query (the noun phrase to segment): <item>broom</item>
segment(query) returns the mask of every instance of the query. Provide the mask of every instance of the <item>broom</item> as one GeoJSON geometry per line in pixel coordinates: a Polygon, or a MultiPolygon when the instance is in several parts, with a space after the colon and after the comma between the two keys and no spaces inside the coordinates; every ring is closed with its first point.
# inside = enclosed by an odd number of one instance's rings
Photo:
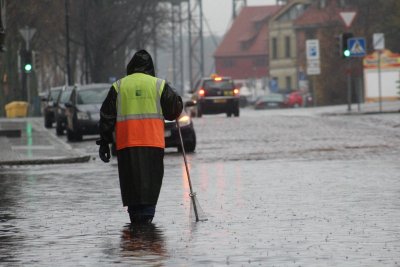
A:
{"type": "Polygon", "coordinates": [[[189,196],[190,196],[193,207],[194,215],[195,213],[196,222],[201,221],[205,221],[208,219],[203,216],[202,215],[202,218],[199,217],[199,211],[203,211],[202,210],[198,202],[196,197],[196,193],[193,192],[191,180],[187,162],[186,157],[186,155],[184,145],[181,131],[179,123],[179,118],[178,120],[177,118],[176,123],[178,129],[180,140],[182,150],[182,154],[184,159],[185,166],[188,179],[189,186],[190,192],[189,196]]]}

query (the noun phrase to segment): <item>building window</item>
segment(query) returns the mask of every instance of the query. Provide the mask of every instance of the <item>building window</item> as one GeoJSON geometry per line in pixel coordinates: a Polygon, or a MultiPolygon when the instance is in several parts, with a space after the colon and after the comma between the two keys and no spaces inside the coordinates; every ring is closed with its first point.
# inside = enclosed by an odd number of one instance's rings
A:
{"type": "Polygon", "coordinates": [[[278,57],[278,53],[277,48],[278,50],[277,43],[277,38],[275,37],[273,38],[272,39],[272,57],[273,59],[277,59],[278,57]]]}
{"type": "Polygon", "coordinates": [[[223,59],[222,62],[222,66],[225,68],[230,68],[234,66],[235,62],[233,59],[227,58],[229,59],[223,59]]]}
{"type": "Polygon", "coordinates": [[[287,91],[291,91],[291,87],[292,89],[291,84],[291,80],[292,80],[290,76],[287,76],[286,79],[286,89],[287,91]]]}
{"type": "Polygon", "coordinates": [[[251,40],[245,40],[247,41],[242,41],[240,44],[242,52],[244,50],[248,50],[251,46],[252,43],[251,40]]]}
{"type": "Polygon", "coordinates": [[[319,5],[320,9],[322,9],[326,7],[327,3],[327,1],[325,0],[320,0],[319,5]]]}
{"type": "Polygon", "coordinates": [[[253,65],[257,67],[266,67],[267,65],[267,57],[259,56],[261,57],[256,57],[253,61],[253,65]]]}
{"type": "Polygon", "coordinates": [[[286,58],[290,58],[291,56],[291,40],[290,36],[286,36],[285,39],[285,54],[286,58]]]}

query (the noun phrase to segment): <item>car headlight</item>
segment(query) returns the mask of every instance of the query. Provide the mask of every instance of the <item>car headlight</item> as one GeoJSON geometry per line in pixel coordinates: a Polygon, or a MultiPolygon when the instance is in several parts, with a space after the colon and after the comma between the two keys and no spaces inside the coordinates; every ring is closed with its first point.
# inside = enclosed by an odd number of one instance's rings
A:
{"type": "Polygon", "coordinates": [[[80,120],[89,120],[89,114],[85,112],[78,112],[77,115],[77,119],[80,120]]]}
{"type": "Polygon", "coordinates": [[[179,124],[181,127],[184,126],[190,125],[191,121],[190,117],[188,115],[184,115],[180,117],[179,120],[179,124]]]}

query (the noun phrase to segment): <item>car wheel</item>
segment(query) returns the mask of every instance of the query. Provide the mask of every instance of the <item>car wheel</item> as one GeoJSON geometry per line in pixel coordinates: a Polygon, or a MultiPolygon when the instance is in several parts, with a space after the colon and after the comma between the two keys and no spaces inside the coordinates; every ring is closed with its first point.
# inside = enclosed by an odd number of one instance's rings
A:
{"type": "Polygon", "coordinates": [[[185,146],[185,151],[191,153],[189,152],[193,152],[195,151],[196,143],[194,142],[189,142],[184,144],[185,146]]]}
{"type": "Polygon", "coordinates": [[[202,117],[202,111],[199,105],[197,108],[197,117],[200,117],[198,118],[202,117]]]}
{"type": "Polygon", "coordinates": [[[75,141],[81,141],[82,139],[82,134],[78,132],[72,131],[67,129],[67,140],[72,142],[75,141]]]}
{"type": "MultiPolygon", "coordinates": [[[[195,141],[192,141],[184,143],[185,151],[186,153],[190,153],[195,151],[196,143],[195,141]]],[[[178,152],[182,152],[182,148],[180,144],[177,148],[178,148],[178,152]]]]}
{"type": "Polygon", "coordinates": [[[60,136],[64,134],[64,130],[60,122],[57,121],[56,124],[56,133],[59,137],[60,136]]]}
{"type": "Polygon", "coordinates": [[[232,115],[232,113],[230,111],[226,113],[227,117],[231,117],[232,115]]]}
{"type": "Polygon", "coordinates": [[[71,130],[67,129],[67,135],[66,133],[67,137],[67,140],[70,141],[75,141],[75,137],[73,132],[71,130]]]}
{"type": "MultiPolygon", "coordinates": [[[[184,142],[185,152],[194,152],[196,147],[196,137],[195,132],[192,132],[191,134],[191,138],[188,139],[189,141],[184,142]]],[[[177,146],[179,152],[182,152],[182,148],[180,144],[178,147],[177,146]]]]}
{"type": "Polygon", "coordinates": [[[234,110],[234,115],[235,117],[239,117],[240,112],[239,109],[240,108],[236,108],[235,112],[234,110]]]}
{"type": "Polygon", "coordinates": [[[75,132],[75,140],[78,141],[82,141],[83,137],[81,133],[77,132],[75,132]]]}
{"type": "Polygon", "coordinates": [[[44,119],[44,126],[47,128],[52,128],[52,123],[51,119],[47,116],[45,116],[44,119]]]}

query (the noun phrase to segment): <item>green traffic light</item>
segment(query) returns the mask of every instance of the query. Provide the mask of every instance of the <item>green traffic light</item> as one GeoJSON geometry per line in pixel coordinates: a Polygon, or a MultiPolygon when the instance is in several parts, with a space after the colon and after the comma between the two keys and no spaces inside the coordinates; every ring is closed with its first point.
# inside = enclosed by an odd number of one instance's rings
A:
{"type": "Polygon", "coordinates": [[[32,65],[30,64],[25,64],[24,69],[26,72],[30,72],[32,69],[32,65]]]}
{"type": "Polygon", "coordinates": [[[350,50],[345,50],[344,49],[343,54],[345,57],[349,57],[351,54],[350,50]]]}

